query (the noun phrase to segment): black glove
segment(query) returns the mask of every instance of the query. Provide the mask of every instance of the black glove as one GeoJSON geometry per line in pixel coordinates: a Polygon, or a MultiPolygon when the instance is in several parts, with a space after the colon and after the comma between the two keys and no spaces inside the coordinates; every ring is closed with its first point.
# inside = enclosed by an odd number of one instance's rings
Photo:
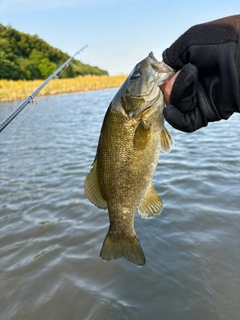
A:
{"type": "Polygon", "coordinates": [[[163,61],[176,70],[182,69],[174,82],[170,96],[170,103],[164,110],[164,115],[167,121],[175,128],[186,132],[192,132],[202,127],[207,126],[208,122],[217,121],[223,119],[227,119],[235,112],[240,112],[240,46],[239,42],[240,32],[240,15],[237,15],[194,26],[187,31],[179,38],[167,49],[163,53],[163,61]]]}

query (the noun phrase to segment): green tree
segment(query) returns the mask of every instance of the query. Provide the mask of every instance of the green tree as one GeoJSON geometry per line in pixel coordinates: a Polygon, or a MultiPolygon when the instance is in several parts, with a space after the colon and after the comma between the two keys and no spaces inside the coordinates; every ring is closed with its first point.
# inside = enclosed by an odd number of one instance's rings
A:
{"type": "Polygon", "coordinates": [[[16,61],[24,75],[24,79],[29,80],[39,79],[42,78],[42,77],[39,70],[38,66],[35,64],[29,59],[20,58],[17,60],[16,61]]]}
{"type": "Polygon", "coordinates": [[[5,79],[9,80],[11,79],[13,80],[24,79],[24,75],[20,68],[12,62],[8,60],[4,59],[2,60],[0,60],[0,79],[5,79]]]}
{"type": "MultiPolygon", "coordinates": [[[[41,39],[36,35],[31,35],[17,31],[9,26],[6,27],[0,24],[0,79],[29,79],[46,78],[52,73],[63,63],[70,57],[67,54],[49,45],[48,43],[41,39]]],[[[100,75],[108,74],[106,70],[102,70],[97,67],[84,64],[77,60],[74,60],[62,74],[61,77],[75,77],[79,75],[93,74],[100,75]]]]}
{"type": "Polygon", "coordinates": [[[38,67],[38,68],[40,72],[40,74],[42,77],[44,79],[48,77],[57,69],[55,63],[51,62],[48,58],[43,58],[45,59],[42,59],[38,67]]]}

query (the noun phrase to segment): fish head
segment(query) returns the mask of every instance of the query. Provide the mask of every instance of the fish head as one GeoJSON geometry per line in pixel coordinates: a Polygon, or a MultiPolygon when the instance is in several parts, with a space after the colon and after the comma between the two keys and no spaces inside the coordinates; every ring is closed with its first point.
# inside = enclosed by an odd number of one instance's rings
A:
{"type": "Polygon", "coordinates": [[[144,111],[154,105],[156,101],[160,99],[161,96],[163,100],[163,98],[159,86],[167,80],[174,74],[174,70],[163,62],[159,62],[154,56],[151,51],[150,54],[136,65],[120,89],[120,94],[123,108],[127,115],[131,118],[138,116],[144,111]]]}

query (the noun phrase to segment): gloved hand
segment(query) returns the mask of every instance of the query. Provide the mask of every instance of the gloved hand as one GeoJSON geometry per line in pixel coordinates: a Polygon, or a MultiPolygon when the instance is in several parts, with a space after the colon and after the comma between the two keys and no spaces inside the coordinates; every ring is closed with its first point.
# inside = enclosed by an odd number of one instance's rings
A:
{"type": "MultiPolygon", "coordinates": [[[[207,126],[208,122],[217,121],[223,119],[227,119],[235,112],[240,112],[240,46],[239,42],[240,34],[240,15],[237,15],[194,26],[187,31],[181,36],[167,49],[163,53],[163,58],[164,62],[176,70],[180,70],[171,88],[170,98],[163,88],[166,101],[170,100],[168,105],[164,108],[164,115],[167,121],[175,128],[186,132],[192,132],[202,127],[207,126]]],[[[168,83],[165,86],[167,89],[168,83]]]]}

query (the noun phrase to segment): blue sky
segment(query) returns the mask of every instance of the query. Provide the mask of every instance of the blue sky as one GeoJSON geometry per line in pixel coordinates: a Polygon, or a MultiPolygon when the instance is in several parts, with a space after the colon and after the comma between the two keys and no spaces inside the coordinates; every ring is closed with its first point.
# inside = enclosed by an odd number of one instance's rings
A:
{"type": "Polygon", "coordinates": [[[87,44],[89,47],[76,57],[82,62],[97,66],[108,71],[110,75],[127,74],[131,71],[135,64],[147,56],[149,52],[153,51],[156,58],[161,60],[163,50],[167,47],[192,25],[212,20],[226,16],[240,13],[240,0],[210,0],[206,1],[190,0],[181,1],[173,0],[91,0],[0,0],[0,23],[11,26],[17,30],[31,34],[36,34],[51,45],[71,55],[87,44]]]}

